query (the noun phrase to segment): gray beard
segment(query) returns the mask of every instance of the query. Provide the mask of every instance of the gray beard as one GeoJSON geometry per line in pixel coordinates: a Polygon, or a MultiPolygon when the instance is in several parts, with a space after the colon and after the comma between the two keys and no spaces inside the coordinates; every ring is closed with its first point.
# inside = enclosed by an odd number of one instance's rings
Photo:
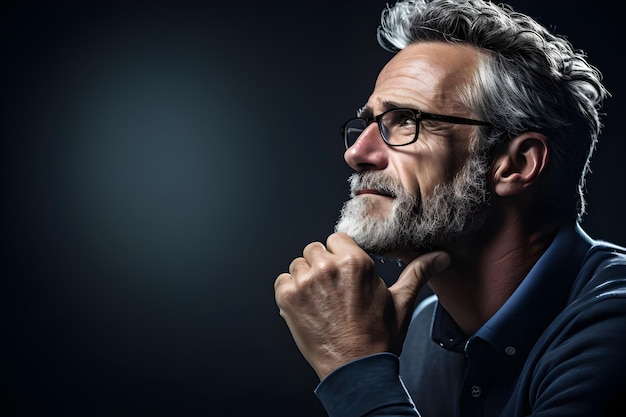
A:
{"type": "Polygon", "coordinates": [[[352,198],[344,203],[335,231],[348,233],[362,249],[368,252],[382,255],[404,249],[421,251],[425,251],[446,245],[482,225],[487,215],[487,201],[488,195],[485,177],[489,166],[482,156],[474,154],[466,162],[462,169],[451,182],[437,185],[430,196],[422,199],[419,194],[412,194],[406,191],[398,180],[375,171],[370,171],[355,173],[349,178],[352,198]],[[355,191],[363,188],[380,190],[394,196],[391,211],[387,216],[383,217],[377,214],[372,214],[376,201],[370,197],[355,196],[355,191]]]}

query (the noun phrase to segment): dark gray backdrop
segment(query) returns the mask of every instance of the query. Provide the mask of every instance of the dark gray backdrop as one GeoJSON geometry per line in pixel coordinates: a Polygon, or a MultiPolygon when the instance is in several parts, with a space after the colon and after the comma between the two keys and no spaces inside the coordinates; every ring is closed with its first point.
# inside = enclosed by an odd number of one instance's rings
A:
{"type": "MultiPolygon", "coordinates": [[[[20,1],[3,5],[1,42],[2,74],[0,173],[2,307],[1,360],[3,416],[176,416],[227,415],[320,416],[324,414],[312,392],[318,380],[297,350],[274,304],[273,281],[309,241],[324,239],[331,231],[342,201],[347,197],[347,169],[337,128],[369,95],[377,72],[390,56],[376,45],[375,32],[384,1],[246,2],[159,1],[20,1]]],[[[584,225],[593,236],[626,244],[623,191],[625,147],[621,129],[626,103],[621,60],[625,38],[621,14],[608,1],[516,1],[512,3],[558,31],[565,32],[603,71],[613,98],[606,103],[606,126],[588,182],[590,209],[584,225]]]]}

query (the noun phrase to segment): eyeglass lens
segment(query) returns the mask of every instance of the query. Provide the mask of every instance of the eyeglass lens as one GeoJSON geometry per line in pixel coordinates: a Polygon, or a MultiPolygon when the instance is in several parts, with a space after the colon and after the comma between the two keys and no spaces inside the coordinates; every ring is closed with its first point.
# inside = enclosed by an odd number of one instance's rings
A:
{"type": "MultiPolygon", "coordinates": [[[[401,109],[396,109],[384,113],[379,117],[378,122],[380,132],[383,138],[388,144],[396,146],[407,144],[414,141],[417,132],[418,120],[415,114],[409,110],[401,109]]],[[[346,148],[351,147],[357,140],[367,127],[369,120],[362,118],[356,118],[348,121],[344,127],[344,136],[346,148]]]]}

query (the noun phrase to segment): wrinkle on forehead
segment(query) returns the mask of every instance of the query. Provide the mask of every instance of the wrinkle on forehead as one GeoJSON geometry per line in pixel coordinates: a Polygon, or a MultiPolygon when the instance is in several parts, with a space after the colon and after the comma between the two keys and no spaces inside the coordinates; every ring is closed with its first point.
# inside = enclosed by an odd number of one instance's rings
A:
{"type": "Polygon", "coordinates": [[[461,115],[468,115],[470,110],[461,104],[460,97],[460,89],[470,83],[478,65],[480,54],[479,50],[471,46],[463,44],[450,44],[434,42],[413,44],[408,46],[396,54],[381,71],[377,79],[373,93],[368,102],[368,106],[378,110],[384,101],[389,101],[413,103],[417,106],[421,106],[420,110],[436,112],[445,111],[461,115]]]}

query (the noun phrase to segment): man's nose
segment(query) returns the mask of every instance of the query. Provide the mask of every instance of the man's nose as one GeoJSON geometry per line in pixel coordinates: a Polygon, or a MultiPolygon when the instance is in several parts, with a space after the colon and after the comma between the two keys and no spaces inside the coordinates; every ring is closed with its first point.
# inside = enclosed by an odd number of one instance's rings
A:
{"type": "Polygon", "coordinates": [[[344,158],[348,165],[356,171],[381,170],[387,166],[388,162],[388,154],[389,148],[381,136],[380,132],[376,123],[371,123],[362,133],[353,145],[348,148],[344,154],[344,158]]]}

